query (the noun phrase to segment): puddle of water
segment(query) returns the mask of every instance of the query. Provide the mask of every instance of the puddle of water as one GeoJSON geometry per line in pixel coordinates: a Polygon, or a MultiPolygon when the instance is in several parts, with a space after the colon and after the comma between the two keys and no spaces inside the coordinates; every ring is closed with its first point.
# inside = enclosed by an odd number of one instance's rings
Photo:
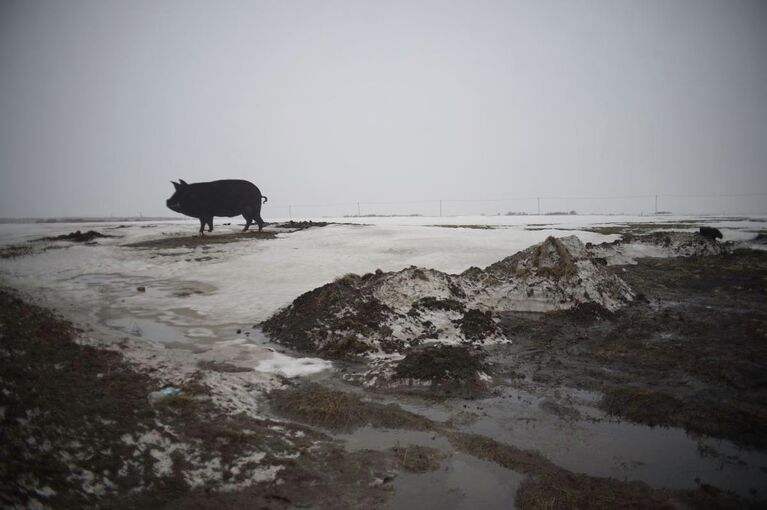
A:
{"type": "Polygon", "coordinates": [[[116,298],[138,298],[142,297],[155,299],[164,298],[182,298],[198,294],[209,294],[217,290],[214,286],[205,283],[190,281],[158,280],[115,273],[93,273],[79,275],[70,279],[70,281],[81,285],[87,288],[93,288],[106,295],[116,298]],[[139,291],[140,286],[143,290],[139,291]]]}
{"type": "Polygon", "coordinates": [[[446,460],[438,470],[424,474],[402,473],[392,483],[394,492],[385,508],[392,510],[471,510],[477,509],[494,510],[507,510],[515,508],[514,503],[515,495],[524,476],[513,471],[502,468],[495,464],[459,453],[446,460]]]}
{"type": "Polygon", "coordinates": [[[699,483],[706,483],[747,496],[751,489],[767,487],[767,474],[760,467],[767,465],[767,454],[741,449],[730,442],[708,438],[694,438],[680,428],[652,427],[614,420],[564,422],[537,407],[525,406],[512,413],[506,399],[488,399],[480,404],[483,409],[479,419],[468,427],[472,432],[487,435],[523,448],[538,449],[555,463],[567,469],[592,475],[644,481],[654,486],[678,489],[695,489],[699,483]],[[716,455],[701,455],[702,445],[707,445],[716,455]],[[517,418],[526,416],[533,419],[525,421],[517,418]],[[728,457],[733,460],[723,463],[728,457]]]}
{"type": "Polygon", "coordinates": [[[378,429],[371,427],[363,427],[350,434],[343,434],[336,436],[344,441],[348,451],[367,449],[383,450],[395,447],[404,447],[415,445],[439,449],[448,455],[436,471],[420,474],[401,471],[391,485],[393,493],[385,508],[401,510],[442,510],[507,509],[514,508],[514,498],[519,485],[524,476],[493,463],[454,451],[447,439],[433,432],[378,429]]]}
{"type": "MultiPolygon", "coordinates": [[[[706,483],[747,496],[751,490],[767,487],[767,454],[739,449],[730,442],[692,438],[679,429],[642,426],[620,421],[565,420],[547,411],[540,396],[507,389],[502,395],[475,401],[451,400],[437,404],[413,398],[385,397],[407,409],[441,422],[459,415],[470,418],[456,421],[455,426],[466,431],[484,435],[521,448],[538,450],[553,462],[571,471],[625,480],[641,480],[659,488],[694,489],[700,483],[706,483]]],[[[271,371],[296,369],[293,363],[272,366],[260,363],[277,357],[272,352],[284,349],[270,343],[259,329],[240,324],[210,325],[192,310],[176,309],[162,311],[129,307],[121,311],[111,305],[102,322],[125,333],[161,343],[171,348],[189,349],[198,354],[200,360],[226,362],[251,368],[269,366],[271,371]]],[[[476,488],[482,486],[482,480],[504,480],[503,487],[513,485],[512,498],[517,485],[509,480],[520,475],[490,463],[455,453],[443,463],[444,470],[423,475],[404,474],[394,484],[397,489],[391,508],[424,507],[422,501],[446,502],[435,506],[451,508],[491,508],[491,500],[508,509],[506,493],[492,485],[481,489],[494,495],[486,500],[476,488]],[[409,493],[422,503],[408,506],[409,493]],[[449,497],[442,497],[449,489],[454,491],[449,497]]],[[[132,305],[140,305],[142,295],[151,298],[176,297],[185,282],[148,282],[123,275],[82,275],[78,281],[109,296],[130,293],[132,305]],[[135,286],[146,284],[146,293],[136,294],[135,286]]],[[[452,451],[442,438],[432,439],[433,434],[402,431],[363,430],[344,438],[348,448],[386,448],[416,444],[452,451]]],[[[602,414],[579,404],[593,404],[598,395],[568,390],[575,407],[587,416],[602,414]]],[[[315,372],[315,377],[326,377],[327,371],[315,372]]]]}
{"type": "MultiPolygon", "coordinates": [[[[556,464],[571,471],[622,480],[641,480],[653,486],[675,489],[694,489],[702,482],[749,497],[751,490],[767,487],[767,473],[762,468],[767,465],[767,454],[739,448],[729,441],[694,437],[679,428],[651,427],[610,419],[565,421],[540,406],[545,399],[520,391],[509,391],[498,397],[472,401],[448,401],[437,404],[432,402],[396,401],[405,409],[442,421],[448,416],[471,414],[472,419],[456,422],[456,426],[466,431],[483,435],[521,448],[537,450],[556,464]]],[[[593,401],[594,395],[588,392],[570,392],[575,399],[573,407],[586,416],[603,416],[599,411],[577,404],[593,401]]]]}
{"type": "Polygon", "coordinates": [[[208,349],[198,347],[192,342],[188,341],[186,336],[176,327],[168,325],[162,323],[151,319],[135,317],[124,317],[105,320],[104,323],[111,328],[119,330],[135,337],[144,338],[148,340],[161,343],[170,348],[188,349],[197,352],[202,352],[208,349]]]}
{"type": "Polygon", "coordinates": [[[435,432],[413,431],[397,429],[381,429],[365,426],[349,434],[340,434],[336,436],[344,441],[347,450],[354,451],[365,449],[381,450],[396,447],[402,447],[415,445],[440,449],[449,451],[451,447],[447,439],[435,432]]]}
{"type": "Polygon", "coordinates": [[[195,361],[200,362],[209,362],[229,364],[248,370],[279,375],[290,378],[301,376],[321,376],[332,369],[332,363],[323,359],[286,355],[267,345],[267,340],[260,329],[239,327],[232,325],[199,326],[191,327],[168,324],[155,318],[133,315],[109,318],[102,321],[105,325],[133,336],[162,344],[168,348],[189,350],[196,354],[195,361]]]}

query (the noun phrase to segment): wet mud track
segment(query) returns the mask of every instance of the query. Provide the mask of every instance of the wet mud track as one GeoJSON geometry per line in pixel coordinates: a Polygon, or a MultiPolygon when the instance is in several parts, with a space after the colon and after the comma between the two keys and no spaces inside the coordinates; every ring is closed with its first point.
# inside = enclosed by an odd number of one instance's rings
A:
{"type": "Polygon", "coordinates": [[[763,449],[767,446],[767,315],[767,252],[740,251],[730,255],[666,259],[643,259],[637,265],[613,268],[640,296],[634,303],[612,314],[596,306],[583,305],[572,310],[532,316],[528,314],[505,314],[501,325],[513,342],[512,346],[496,352],[496,361],[508,378],[510,385],[536,392],[563,385],[604,393],[598,405],[609,413],[643,424],[681,427],[689,431],[730,440],[742,446],[763,449]]]}
{"type": "Polygon", "coordinates": [[[630,508],[763,508],[767,487],[767,384],[767,252],[740,250],[728,255],[682,258],[642,259],[635,265],[609,267],[633,289],[637,300],[613,313],[592,302],[568,310],[542,313],[509,312],[500,315],[499,327],[511,341],[481,348],[493,380],[487,392],[473,396],[399,387],[383,390],[347,384],[342,375],[319,383],[344,394],[331,396],[316,386],[299,386],[286,395],[274,395],[276,412],[297,421],[336,432],[349,449],[432,448],[431,458],[438,467],[423,473],[401,473],[393,483],[389,508],[422,508],[421,504],[407,499],[406,495],[425,494],[441,508],[630,508]],[[348,405],[349,394],[371,404],[348,405]]]}

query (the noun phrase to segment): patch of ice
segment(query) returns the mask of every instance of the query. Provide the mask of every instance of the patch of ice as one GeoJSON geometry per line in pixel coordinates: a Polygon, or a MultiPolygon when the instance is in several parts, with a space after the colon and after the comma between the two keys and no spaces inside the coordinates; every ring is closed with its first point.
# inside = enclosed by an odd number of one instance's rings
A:
{"type": "Polygon", "coordinates": [[[49,486],[47,486],[40,488],[36,488],[35,491],[39,496],[49,498],[57,494],[58,493],[49,486]]]}
{"type": "Polygon", "coordinates": [[[195,328],[190,328],[186,330],[186,335],[193,338],[198,337],[198,338],[213,337],[216,335],[214,333],[210,328],[197,327],[195,328]]]}
{"type": "Polygon", "coordinates": [[[450,287],[450,280],[447,274],[431,269],[424,269],[413,267],[390,275],[378,285],[374,292],[374,296],[384,304],[397,311],[403,313],[408,312],[414,302],[422,298],[429,297],[440,299],[449,299],[453,297],[450,287]]]}
{"type": "Polygon", "coordinates": [[[290,378],[315,374],[332,368],[332,363],[328,361],[317,358],[295,358],[273,351],[271,359],[262,360],[256,365],[255,370],[261,372],[277,374],[290,378]]]}

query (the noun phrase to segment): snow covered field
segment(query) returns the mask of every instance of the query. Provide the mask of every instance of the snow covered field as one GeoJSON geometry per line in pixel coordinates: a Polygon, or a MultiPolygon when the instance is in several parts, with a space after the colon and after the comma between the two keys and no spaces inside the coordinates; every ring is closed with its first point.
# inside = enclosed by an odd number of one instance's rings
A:
{"type": "MultiPolygon", "coordinates": [[[[464,217],[391,217],[314,219],[341,223],[289,233],[278,233],[275,239],[212,244],[195,248],[139,249],[125,246],[133,243],[176,236],[195,236],[197,228],[196,221],[72,224],[0,224],[0,245],[16,244],[45,237],[92,229],[116,237],[101,239],[94,246],[61,241],[48,243],[56,247],[35,255],[0,260],[0,277],[6,285],[17,288],[55,308],[76,311],[81,318],[162,345],[206,353],[216,359],[234,359],[254,365],[257,370],[294,376],[327,368],[328,362],[305,359],[292,364],[289,358],[276,359],[278,354],[256,346],[250,335],[251,326],[264,320],[303,293],[349,273],[364,273],[376,270],[393,271],[414,265],[456,274],[472,266],[483,267],[550,237],[575,234],[584,242],[611,241],[618,237],[580,230],[594,226],[656,222],[682,224],[701,222],[721,229],[725,240],[749,240],[765,223],[765,217],[735,218],[676,216],[643,217],[637,216],[470,216],[464,217]]],[[[241,229],[237,222],[226,226],[221,218],[211,236],[225,236],[241,229]]]]}
{"type": "MultiPolygon", "coordinates": [[[[278,235],[276,239],[157,250],[125,247],[132,243],[172,236],[196,235],[196,221],[74,224],[0,224],[0,245],[7,245],[76,231],[94,230],[117,237],[100,239],[96,246],[57,241],[51,244],[61,247],[30,256],[0,260],[0,276],[6,285],[19,288],[55,307],[74,306],[86,311],[93,320],[126,330],[139,330],[143,326],[137,318],[155,323],[154,327],[144,324],[162,342],[208,350],[219,340],[232,341],[232,332],[261,322],[305,292],[349,273],[364,273],[376,270],[392,271],[413,265],[456,274],[472,266],[484,267],[548,237],[575,234],[584,242],[612,241],[618,237],[579,230],[588,227],[639,222],[685,223],[703,221],[722,230],[725,240],[746,240],[766,224],[764,217],[730,219],[681,216],[644,217],[634,216],[482,216],[474,217],[412,217],[322,218],[315,221],[347,222],[278,235]],[[436,225],[462,225],[474,228],[444,228],[436,225]],[[180,329],[184,338],[170,340],[180,329]],[[174,327],[164,332],[162,326],[174,327]],[[226,331],[225,339],[217,338],[226,331]]],[[[239,231],[239,224],[225,225],[220,218],[213,237],[239,231]]]]}
{"type": "MultiPolygon", "coordinates": [[[[18,289],[37,302],[60,311],[86,330],[85,337],[101,343],[131,341],[128,358],[151,367],[169,383],[187,376],[205,362],[226,363],[255,370],[244,373],[209,372],[206,380],[219,404],[257,416],[259,389],[265,391],[280,384],[275,376],[296,377],[334,370],[331,362],[311,357],[294,357],[277,351],[253,326],[271,316],[301,294],[350,273],[399,270],[412,265],[455,274],[473,266],[484,267],[552,236],[577,235],[583,243],[617,240],[618,235],[596,233],[584,229],[633,223],[673,223],[683,230],[698,230],[690,223],[719,227],[726,241],[746,241],[765,228],[767,217],[735,218],[675,216],[649,217],[607,216],[502,216],[494,217],[431,217],[316,218],[336,224],[293,232],[267,227],[266,231],[277,232],[274,239],[250,239],[192,247],[136,248],[128,244],[197,234],[197,221],[71,224],[0,224],[0,247],[25,243],[44,237],[90,230],[113,236],[88,245],[62,241],[39,241],[33,245],[51,248],[31,255],[0,259],[0,284],[18,289]]],[[[570,469],[579,470],[586,457],[596,463],[587,470],[601,476],[616,476],[610,459],[593,455],[594,445],[612,444],[616,436],[634,430],[653,446],[672,441],[675,451],[619,452],[627,458],[638,458],[647,463],[633,467],[630,476],[667,486],[674,473],[696,459],[698,444],[678,429],[666,431],[622,423],[586,427],[587,440],[564,434],[562,441],[583,441],[584,452],[570,444],[561,445],[540,435],[551,433],[545,413],[540,412],[540,425],[521,435],[517,430],[509,442],[530,436],[530,448],[543,448],[546,455],[570,469]]],[[[221,218],[211,236],[228,236],[241,229],[237,222],[226,226],[221,218]]],[[[740,474],[727,471],[719,477],[730,486],[745,492],[750,485],[727,480],[740,474]]],[[[716,477],[716,460],[704,461],[700,471],[716,477]]],[[[498,406],[500,419],[488,419],[489,427],[506,420],[507,403],[498,406]]],[[[487,432],[502,439],[508,431],[491,429],[487,432]]],[[[731,445],[722,451],[737,452],[731,445]]],[[[681,489],[691,483],[686,477],[681,489]]],[[[759,473],[748,476],[759,480],[759,473]]]]}

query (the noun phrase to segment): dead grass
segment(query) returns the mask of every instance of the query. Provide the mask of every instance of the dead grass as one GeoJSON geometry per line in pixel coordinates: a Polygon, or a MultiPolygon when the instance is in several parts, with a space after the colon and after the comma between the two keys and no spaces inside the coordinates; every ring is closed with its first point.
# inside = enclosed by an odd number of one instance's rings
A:
{"type": "Polygon", "coordinates": [[[478,354],[472,354],[468,348],[461,346],[436,345],[410,350],[402,361],[397,364],[393,377],[396,380],[410,379],[428,381],[434,386],[457,385],[480,385],[479,372],[489,372],[489,369],[478,354]]]}
{"type": "Polygon", "coordinates": [[[405,447],[397,447],[393,448],[395,455],[398,460],[400,465],[404,470],[415,473],[424,473],[437,470],[442,462],[447,456],[438,449],[416,445],[412,445],[405,447]]]}
{"type": "Polygon", "coordinates": [[[560,240],[550,235],[544,242],[537,246],[533,252],[532,258],[532,262],[538,273],[543,275],[550,276],[556,279],[561,279],[575,275],[577,271],[574,261],[569,251],[560,240]],[[549,256],[548,250],[553,249],[559,259],[554,266],[547,266],[541,267],[542,259],[549,256]]]}
{"type": "Polygon", "coordinates": [[[523,450],[513,446],[499,442],[488,437],[475,434],[452,431],[445,431],[446,436],[453,447],[462,452],[524,474],[536,474],[553,465],[537,451],[523,450]]]}
{"type": "Polygon", "coordinates": [[[618,387],[606,390],[599,406],[610,414],[651,426],[677,426],[692,432],[699,433],[719,438],[735,438],[740,444],[761,447],[765,444],[763,431],[767,429],[767,414],[763,408],[739,404],[735,402],[711,400],[704,395],[683,399],[659,390],[630,387],[618,387]]]}
{"type": "Polygon", "coordinates": [[[162,249],[185,248],[194,248],[202,246],[206,246],[224,244],[248,240],[270,240],[276,238],[276,234],[272,232],[247,231],[223,234],[210,234],[202,236],[197,235],[168,237],[126,244],[127,247],[142,249],[162,249]]]}
{"type": "Polygon", "coordinates": [[[6,259],[19,257],[33,254],[35,250],[33,246],[29,244],[24,244],[22,245],[10,245],[4,246],[0,248],[0,259],[6,259]]]}
{"type": "Polygon", "coordinates": [[[681,230],[699,228],[699,224],[685,223],[631,223],[624,225],[615,225],[591,227],[580,229],[585,231],[597,233],[605,235],[622,234],[640,234],[651,231],[662,230],[681,230]]]}
{"type": "Polygon", "coordinates": [[[243,367],[231,364],[231,363],[207,360],[203,361],[199,361],[197,365],[200,369],[223,373],[231,373],[250,372],[254,370],[249,367],[243,367]]]}
{"type": "Polygon", "coordinates": [[[365,401],[353,394],[329,389],[316,383],[307,383],[282,390],[271,391],[269,397],[273,410],[277,413],[300,422],[334,431],[351,431],[366,425],[384,428],[395,428],[417,430],[432,430],[436,425],[427,418],[406,411],[394,404],[387,405],[365,401]]]}
{"type": "Polygon", "coordinates": [[[464,314],[462,318],[458,322],[460,329],[468,340],[483,340],[499,333],[500,331],[493,319],[492,311],[483,311],[476,309],[469,309],[464,314]]]}
{"type": "Polygon", "coordinates": [[[729,509],[746,508],[764,508],[764,503],[743,500],[731,494],[726,494],[712,487],[704,485],[694,491],[676,491],[654,488],[643,482],[635,481],[627,482],[611,478],[595,477],[572,472],[555,465],[536,451],[524,450],[499,442],[487,437],[466,433],[447,431],[446,435],[453,446],[460,451],[529,476],[521,484],[515,499],[515,506],[523,510],[605,510],[622,509],[653,510],[683,508],[729,509]]]}

